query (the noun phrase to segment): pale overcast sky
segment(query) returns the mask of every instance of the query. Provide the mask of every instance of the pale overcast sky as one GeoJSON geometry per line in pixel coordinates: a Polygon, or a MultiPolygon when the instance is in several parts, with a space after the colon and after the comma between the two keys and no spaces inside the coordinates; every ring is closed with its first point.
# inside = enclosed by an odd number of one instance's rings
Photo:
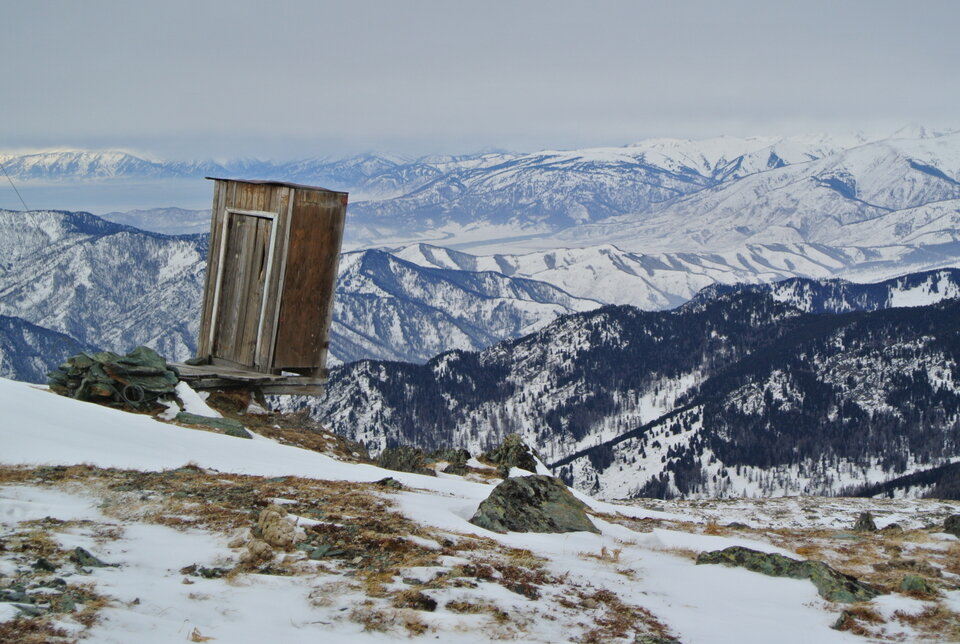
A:
{"type": "Polygon", "coordinates": [[[244,0],[70,1],[0,0],[0,88],[0,149],[59,147],[124,148],[168,158],[293,157],[348,154],[372,150],[405,154],[471,152],[487,148],[519,150],[622,144],[653,136],[693,137],[813,132],[890,131],[908,123],[955,129],[960,124],[959,1],[808,0],[615,2],[454,1],[253,2],[244,0]]]}

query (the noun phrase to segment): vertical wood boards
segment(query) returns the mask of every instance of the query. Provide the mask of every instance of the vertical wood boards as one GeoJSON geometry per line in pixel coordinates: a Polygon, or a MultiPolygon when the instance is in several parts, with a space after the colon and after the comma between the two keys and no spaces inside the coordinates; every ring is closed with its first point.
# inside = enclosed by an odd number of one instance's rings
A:
{"type": "Polygon", "coordinates": [[[222,274],[218,326],[213,349],[214,355],[243,365],[254,366],[263,300],[267,285],[266,265],[270,249],[269,244],[274,220],[256,216],[228,212],[227,223],[226,249],[222,274]]]}
{"type": "Polygon", "coordinates": [[[323,375],[347,198],[347,194],[280,182],[251,182],[215,179],[207,275],[197,355],[210,358],[211,363],[270,373],[291,371],[315,378],[323,375]]]}
{"type": "Polygon", "coordinates": [[[294,205],[289,237],[289,242],[273,367],[287,370],[302,369],[319,371],[323,367],[327,343],[345,211],[340,194],[297,190],[294,205]]]}
{"type": "Polygon", "coordinates": [[[278,214],[273,222],[273,256],[267,267],[267,286],[261,309],[261,326],[258,333],[258,348],[255,362],[259,371],[269,372],[272,364],[274,346],[273,339],[276,327],[276,311],[279,305],[281,282],[285,261],[284,245],[290,221],[289,212],[293,190],[283,186],[273,186],[264,210],[278,214]]]}

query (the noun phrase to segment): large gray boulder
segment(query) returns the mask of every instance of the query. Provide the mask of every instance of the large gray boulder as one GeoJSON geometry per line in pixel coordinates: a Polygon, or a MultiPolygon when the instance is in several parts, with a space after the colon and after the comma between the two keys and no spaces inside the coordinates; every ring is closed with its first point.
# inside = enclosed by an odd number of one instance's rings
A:
{"type": "Polygon", "coordinates": [[[552,533],[583,531],[600,533],[586,514],[586,505],[574,496],[558,478],[542,475],[507,478],[495,487],[487,499],[482,502],[470,522],[477,526],[501,533],[510,531],[552,533]]]}
{"type": "Polygon", "coordinates": [[[771,576],[801,579],[810,579],[817,589],[820,596],[827,600],[847,603],[870,600],[881,593],[877,590],[852,576],[839,572],[823,562],[812,560],[799,561],[782,555],[766,553],[738,546],[733,546],[722,550],[699,553],[696,564],[717,564],[740,567],[771,576]]]}

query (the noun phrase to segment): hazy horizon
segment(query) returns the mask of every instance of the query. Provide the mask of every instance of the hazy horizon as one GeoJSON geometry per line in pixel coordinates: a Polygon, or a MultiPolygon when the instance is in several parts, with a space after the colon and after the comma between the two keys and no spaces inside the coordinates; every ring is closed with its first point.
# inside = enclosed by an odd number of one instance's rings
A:
{"type": "Polygon", "coordinates": [[[960,46],[952,31],[960,16],[960,2],[934,1],[916,5],[880,0],[786,3],[752,1],[661,3],[633,2],[493,2],[474,5],[427,0],[415,3],[373,1],[348,4],[298,1],[269,5],[247,0],[147,4],[93,1],[6,2],[0,52],[8,62],[0,71],[6,94],[0,109],[0,148],[122,149],[166,159],[190,159],[343,157],[371,151],[417,157],[428,154],[463,154],[490,149],[521,151],[621,145],[655,136],[698,139],[714,136],[788,135],[822,132],[891,132],[913,122],[939,128],[956,126],[960,105],[960,85],[951,81],[960,46]]]}

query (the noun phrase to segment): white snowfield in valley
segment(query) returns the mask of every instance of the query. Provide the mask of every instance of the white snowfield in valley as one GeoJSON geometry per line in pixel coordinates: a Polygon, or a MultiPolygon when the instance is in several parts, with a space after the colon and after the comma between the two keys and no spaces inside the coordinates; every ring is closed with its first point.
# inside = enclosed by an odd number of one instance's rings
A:
{"type": "Polygon", "coordinates": [[[906,245],[869,248],[827,246],[818,244],[786,243],[742,245],[726,251],[690,253],[669,252],[648,254],[629,252],[610,244],[578,248],[558,248],[522,254],[476,255],[422,243],[401,248],[393,252],[398,257],[419,266],[470,271],[496,271],[508,276],[541,281],[555,286],[574,296],[611,304],[629,304],[644,310],[662,310],[677,307],[694,297],[701,289],[714,284],[754,284],[771,283],[794,277],[821,279],[845,278],[858,283],[876,282],[914,272],[960,265],[960,258],[945,248],[929,247],[921,251],[906,245]]]}
{"type": "MultiPolygon", "coordinates": [[[[192,565],[211,568],[236,565],[237,551],[227,546],[233,535],[170,520],[158,523],[136,509],[151,503],[156,491],[120,492],[108,486],[64,479],[57,484],[29,478],[0,484],[0,543],[0,588],[26,567],[13,546],[32,525],[60,526],[48,534],[63,549],[84,548],[113,567],[89,567],[89,574],[58,569],[68,583],[89,583],[107,601],[89,630],[62,614],[58,626],[91,642],[156,642],[187,641],[246,642],[384,641],[420,637],[457,642],[484,642],[496,639],[529,642],[586,641],[633,641],[635,630],[616,637],[602,635],[615,615],[642,615],[682,642],[858,642],[862,637],[830,628],[846,605],[823,601],[810,581],[769,577],[737,568],[695,564],[689,554],[736,545],[802,558],[777,544],[778,534],[760,527],[746,535],[733,530],[722,536],[702,507],[662,504],[666,511],[603,503],[584,497],[602,534],[496,534],[467,522],[493,485],[452,475],[422,476],[345,462],[262,438],[247,440],[162,423],[151,418],[63,398],[36,386],[0,379],[0,463],[4,466],[95,466],[96,477],[112,476],[105,468],[166,473],[188,465],[211,486],[234,475],[298,477],[308,481],[347,482],[358,486],[390,476],[404,485],[403,491],[372,493],[411,520],[421,535],[398,535],[437,553],[433,565],[399,570],[381,586],[388,592],[444,572],[481,566],[476,553],[511,553],[518,561],[542,558],[541,573],[554,581],[539,584],[536,593],[510,592],[494,575],[470,583],[422,588],[436,603],[435,610],[394,609],[382,594],[366,593],[345,560],[312,561],[294,550],[299,575],[240,573],[217,578],[189,576],[181,570],[192,565]],[[474,540],[477,545],[452,556],[440,554],[445,545],[474,540]]],[[[883,637],[918,642],[925,636],[893,614],[916,615],[938,604],[889,593],[863,605],[890,620],[883,637]]],[[[949,509],[949,504],[905,502],[889,508],[883,523],[895,521],[905,528],[919,528],[949,509]]],[[[825,528],[851,518],[842,500],[831,500],[822,516],[806,514],[806,523],[825,528]]],[[[726,503],[721,520],[756,523],[756,507],[726,503]]],[[[936,552],[958,548],[956,537],[933,532],[924,541],[936,552]]],[[[960,610],[960,591],[948,591],[941,604],[960,610]]],[[[0,603],[0,622],[17,617],[11,603],[0,603]]],[[[300,517],[299,531],[321,521],[300,517]]],[[[956,585],[960,575],[944,571],[944,580],[956,585]]],[[[349,511],[335,521],[349,525],[349,511]]],[[[183,512],[203,510],[192,503],[183,512]]]]}

